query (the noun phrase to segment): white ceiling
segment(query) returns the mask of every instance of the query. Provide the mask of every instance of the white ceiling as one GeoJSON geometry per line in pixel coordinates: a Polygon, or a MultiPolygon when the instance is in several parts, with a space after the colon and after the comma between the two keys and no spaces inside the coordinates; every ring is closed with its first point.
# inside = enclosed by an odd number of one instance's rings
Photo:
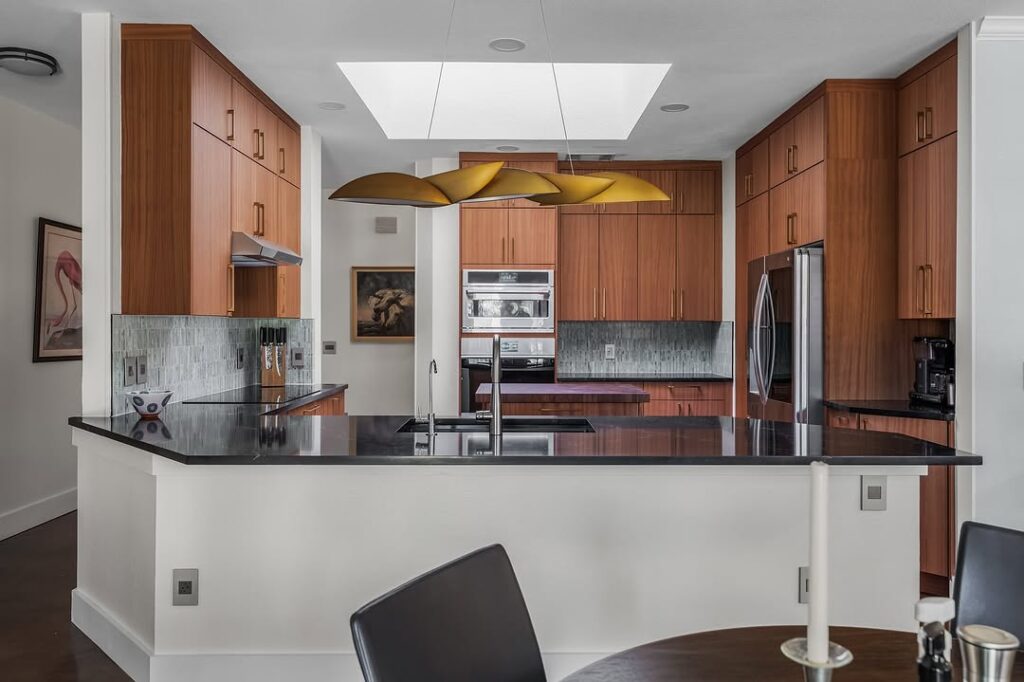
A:
{"type": "MultiPolygon", "coordinates": [[[[628,140],[621,142],[574,142],[573,152],[621,153],[627,158],[722,158],[825,77],[893,77],[949,39],[968,21],[986,15],[1024,15],[1024,0],[544,0],[553,52],[547,53],[537,0],[457,0],[447,59],[463,61],[660,62],[674,64],[628,140]],[[528,43],[523,52],[503,54],[488,49],[489,41],[512,36],[528,43]],[[657,108],[667,102],[686,102],[692,109],[680,114],[665,114],[657,108]]],[[[0,93],[72,123],[79,119],[79,53],[78,12],[109,11],[122,21],[192,23],[296,119],[321,131],[324,141],[323,186],[333,188],[356,175],[385,170],[410,170],[414,160],[513,143],[525,150],[561,150],[550,141],[389,141],[336,66],[339,61],[442,60],[451,4],[447,0],[0,0],[0,44],[36,48],[56,55],[65,71],[54,78],[30,80],[0,69],[0,93]],[[316,106],[321,101],[344,102],[347,111],[325,111],[316,106]]]]}

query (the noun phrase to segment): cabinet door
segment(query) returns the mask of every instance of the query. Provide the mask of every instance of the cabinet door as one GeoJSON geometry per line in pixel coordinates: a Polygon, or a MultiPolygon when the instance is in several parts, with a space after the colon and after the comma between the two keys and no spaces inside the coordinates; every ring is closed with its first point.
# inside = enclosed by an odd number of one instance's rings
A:
{"type": "Polygon", "coordinates": [[[251,159],[257,160],[260,152],[260,142],[257,116],[257,111],[260,105],[254,96],[242,85],[238,81],[232,80],[231,94],[232,104],[232,122],[230,140],[235,148],[251,159]]]}
{"type": "Polygon", "coordinates": [[[905,319],[925,319],[925,266],[928,258],[927,235],[927,224],[929,208],[928,175],[927,162],[930,157],[928,150],[919,150],[900,157],[898,161],[898,280],[897,295],[898,317],[905,319]]]}
{"type": "Polygon", "coordinates": [[[638,319],[647,321],[674,320],[677,315],[676,252],[676,216],[668,215],[640,215],[638,226],[638,319]]]}
{"type": "Polygon", "coordinates": [[[276,138],[277,142],[276,161],[278,165],[276,169],[279,175],[295,186],[300,186],[300,160],[301,154],[300,133],[278,119],[276,138]]]}
{"type": "MultiPolygon", "coordinates": [[[[277,231],[280,244],[298,253],[301,251],[301,190],[281,178],[277,178],[277,231]]],[[[296,265],[277,266],[277,311],[279,317],[298,318],[301,313],[301,267],[296,265]]]]}
{"type": "Polygon", "coordinates": [[[255,173],[259,166],[236,149],[231,155],[230,191],[231,203],[231,224],[232,230],[255,235],[259,234],[260,217],[259,203],[255,194],[255,173]]]}
{"type": "Polygon", "coordinates": [[[957,130],[957,59],[953,56],[901,89],[898,94],[898,122],[899,154],[905,154],[938,140],[957,130]]]}
{"type": "Polygon", "coordinates": [[[713,214],[717,212],[718,202],[718,190],[715,171],[677,171],[676,178],[675,212],[683,214],[713,214]]]}
{"type": "Polygon", "coordinates": [[[281,240],[278,228],[278,213],[277,209],[278,189],[278,178],[274,172],[260,165],[254,165],[252,170],[255,201],[258,203],[258,235],[278,244],[281,240]]]}
{"type": "Polygon", "coordinates": [[[720,240],[716,216],[678,216],[677,221],[677,293],[678,319],[712,321],[721,319],[720,293],[720,240]]]}
{"type": "Polygon", "coordinates": [[[656,186],[669,196],[670,201],[661,201],[639,202],[637,206],[638,213],[645,214],[675,214],[676,206],[675,196],[676,192],[675,179],[676,171],[670,170],[642,170],[637,173],[638,177],[656,186]]]}
{"type": "Polygon", "coordinates": [[[278,119],[276,115],[262,103],[257,102],[256,115],[256,121],[259,137],[259,147],[257,159],[259,163],[272,172],[277,174],[280,167],[279,148],[277,141],[278,119]]]}
{"type": "Polygon", "coordinates": [[[770,254],[769,235],[770,216],[769,209],[769,194],[763,193],[752,200],[736,208],[737,235],[739,239],[742,225],[745,256],[744,265],[753,259],[770,254]]]}
{"type": "Polygon", "coordinates": [[[482,265],[503,265],[509,263],[508,227],[509,215],[508,210],[497,210],[472,206],[461,206],[460,211],[460,229],[461,259],[463,264],[482,265]]]}
{"type": "Polygon", "coordinates": [[[729,413],[723,400],[703,400],[701,401],[685,401],[678,403],[681,416],[728,416],[729,413]]]}
{"type": "Polygon", "coordinates": [[[599,312],[599,217],[595,215],[562,215],[560,219],[558,229],[559,241],[558,250],[559,254],[557,276],[557,295],[556,315],[559,320],[597,320],[599,312]]]}
{"type": "Polygon", "coordinates": [[[773,254],[798,246],[818,241],[824,238],[825,222],[825,180],[824,165],[817,165],[808,171],[772,189],[770,193],[770,225],[769,246],[773,254]]]}
{"type": "Polygon", "coordinates": [[[763,193],[769,189],[769,167],[770,163],[769,146],[769,141],[765,140],[757,145],[751,150],[736,160],[736,179],[735,189],[737,205],[743,204],[750,199],[763,193]]]}
{"type": "Polygon", "coordinates": [[[230,297],[233,284],[233,272],[231,266],[230,224],[231,210],[231,164],[234,153],[230,146],[197,125],[192,125],[191,225],[191,315],[226,315],[231,306],[230,297]]]}
{"type": "Polygon", "coordinates": [[[205,52],[197,46],[193,45],[192,50],[192,121],[209,133],[224,141],[229,141],[232,124],[231,117],[232,77],[205,52]]]}
{"type": "Polygon", "coordinates": [[[925,129],[924,112],[927,105],[927,73],[898,90],[897,96],[898,144],[898,153],[902,155],[914,150],[925,144],[925,129]]]}
{"type": "Polygon", "coordinates": [[[824,97],[816,100],[797,115],[794,120],[794,138],[792,156],[793,175],[800,173],[824,160],[824,97]]]}
{"type": "Polygon", "coordinates": [[[509,208],[508,214],[509,262],[518,265],[545,265],[553,267],[555,262],[558,214],[556,208],[509,208]]]}
{"type": "Polygon", "coordinates": [[[795,120],[790,120],[770,135],[769,142],[769,162],[770,184],[773,189],[791,177],[792,168],[791,153],[792,147],[795,142],[795,120]]]}
{"type": "Polygon", "coordinates": [[[600,319],[605,320],[637,320],[637,253],[638,219],[637,215],[599,215],[599,224],[600,319]]]}

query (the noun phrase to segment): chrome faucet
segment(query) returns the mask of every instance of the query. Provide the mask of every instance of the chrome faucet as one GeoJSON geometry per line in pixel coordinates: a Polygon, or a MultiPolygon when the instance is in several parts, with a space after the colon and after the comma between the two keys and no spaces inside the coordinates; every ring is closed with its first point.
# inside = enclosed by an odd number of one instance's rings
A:
{"type": "Polygon", "coordinates": [[[487,411],[478,411],[475,417],[479,420],[490,420],[489,432],[491,436],[502,436],[502,412],[500,383],[501,379],[501,335],[495,334],[493,338],[492,345],[491,390],[491,409],[487,411]]]}
{"type": "Polygon", "coordinates": [[[437,364],[435,359],[432,359],[428,367],[428,433],[434,434],[435,430],[435,413],[433,399],[433,379],[437,372],[437,364]]]}

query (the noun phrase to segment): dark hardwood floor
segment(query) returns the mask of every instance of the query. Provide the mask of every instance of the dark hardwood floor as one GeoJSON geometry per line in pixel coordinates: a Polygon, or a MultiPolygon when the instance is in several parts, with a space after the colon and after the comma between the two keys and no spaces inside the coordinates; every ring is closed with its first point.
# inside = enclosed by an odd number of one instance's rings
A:
{"type": "Polygon", "coordinates": [[[72,513],[0,542],[0,680],[7,682],[121,682],[130,680],[110,659],[70,622],[70,597],[76,581],[76,514],[72,513]]]}

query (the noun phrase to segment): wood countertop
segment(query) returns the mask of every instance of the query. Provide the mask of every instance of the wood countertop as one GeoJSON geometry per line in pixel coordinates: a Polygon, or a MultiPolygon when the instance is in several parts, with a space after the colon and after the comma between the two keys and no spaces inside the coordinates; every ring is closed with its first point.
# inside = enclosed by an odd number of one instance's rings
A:
{"type": "MultiPolygon", "coordinates": [[[[505,403],[550,403],[554,402],[583,403],[621,402],[632,403],[648,402],[651,396],[643,389],[631,384],[602,382],[598,383],[502,383],[501,397],[505,403]]],[[[476,396],[482,403],[489,404],[491,392],[491,383],[486,383],[479,386],[476,396]]]]}

